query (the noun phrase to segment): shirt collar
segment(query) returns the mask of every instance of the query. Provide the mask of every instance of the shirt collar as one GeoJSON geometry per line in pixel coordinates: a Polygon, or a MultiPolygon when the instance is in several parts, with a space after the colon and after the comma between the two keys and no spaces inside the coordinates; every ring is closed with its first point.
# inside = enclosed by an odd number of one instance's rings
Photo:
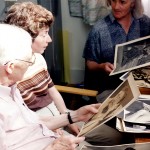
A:
{"type": "Polygon", "coordinates": [[[17,85],[16,87],[16,83],[15,85],[9,87],[1,85],[0,86],[0,98],[4,98],[5,96],[5,99],[8,95],[8,97],[12,96],[12,89],[16,89],[17,85]]]}
{"type": "MultiPolygon", "coordinates": [[[[113,15],[114,14],[110,13],[109,16],[112,23],[115,21],[117,22],[117,21],[113,15]]],[[[131,21],[132,23],[135,19],[132,15],[132,17],[131,21]]]]}
{"type": "Polygon", "coordinates": [[[110,13],[109,16],[112,23],[116,20],[113,15],[114,14],[110,13]]]}

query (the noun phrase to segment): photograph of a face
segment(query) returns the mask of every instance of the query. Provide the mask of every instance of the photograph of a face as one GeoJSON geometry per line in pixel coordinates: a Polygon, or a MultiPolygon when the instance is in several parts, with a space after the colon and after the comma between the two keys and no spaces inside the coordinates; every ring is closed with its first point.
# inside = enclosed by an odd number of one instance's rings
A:
{"type": "Polygon", "coordinates": [[[137,99],[140,94],[139,90],[137,87],[132,75],[132,73],[130,73],[127,79],[111,94],[101,105],[99,109],[99,112],[92,117],[89,121],[84,124],[78,136],[86,135],[87,133],[91,132],[96,128],[120,113],[120,112],[131,104],[137,99]]]}
{"type": "Polygon", "coordinates": [[[114,66],[115,69],[110,73],[110,75],[114,75],[120,73],[130,71],[139,68],[143,67],[148,66],[150,65],[150,36],[145,37],[141,38],[140,38],[132,41],[121,44],[116,45],[115,51],[114,66]]]}

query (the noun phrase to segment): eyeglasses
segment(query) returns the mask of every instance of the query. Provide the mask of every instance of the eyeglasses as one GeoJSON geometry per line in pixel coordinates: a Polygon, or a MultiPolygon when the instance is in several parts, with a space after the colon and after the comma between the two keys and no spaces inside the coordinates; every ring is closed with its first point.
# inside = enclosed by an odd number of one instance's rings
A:
{"type": "Polygon", "coordinates": [[[33,60],[33,61],[34,62],[25,60],[19,59],[14,59],[16,60],[28,63],[31,64],[28,66],[31,66],[35,63],[36,57],[34,53],[33,53],[32,57],[34,57],[33,60]]]}
{"type": "MultiPolygon", "coordinates": [[[[35,54],[33,53],[32,58],[33,58],[33,62],[32,61],[22,60],[22,59],[14,59],[19,61],[25,62],[31,64],[29,66],[32,66],[35,63],[36,57],[35,54]],[[34,58],[33,57],[34,57],[34,58]]],[[[3,65],[6,65],[8,62],[3,65]]]]}

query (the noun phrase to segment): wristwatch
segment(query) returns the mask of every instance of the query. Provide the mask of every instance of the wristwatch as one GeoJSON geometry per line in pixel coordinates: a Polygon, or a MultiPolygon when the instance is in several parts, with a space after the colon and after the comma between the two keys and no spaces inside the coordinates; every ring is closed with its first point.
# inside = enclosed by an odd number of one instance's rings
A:
{"type": "Polygon", "coordinates": [[[68,117],[69,124],[73,124],[75,122],[73,122],[71,117],[70,112],[65,112],[67,115],[67,119],[68,117]]]}

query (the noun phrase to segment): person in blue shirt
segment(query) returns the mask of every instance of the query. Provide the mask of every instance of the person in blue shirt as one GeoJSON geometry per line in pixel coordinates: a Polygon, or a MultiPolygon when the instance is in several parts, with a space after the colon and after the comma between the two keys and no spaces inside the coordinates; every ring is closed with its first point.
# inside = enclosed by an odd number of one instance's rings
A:
{"type": "MultiPolygon", "coordinates": [[[[108,91],[109,94],[104,93],[106,98],[121,82],[120,78],[121,74],[109,76],[110,72],[114,69],[114,58],[115,48],[116,44],[120,44],[129,41],[134,40],[138,38],[150,35],[150,18],[143,14],[143,8],[141,0],[107,0],[108,6],[110,6],[112,9],[110,14],[104,18],[99,20],[92,28],[89,33],[85,45],[83,53],[83,57],[85,60],[85,70],[84,87],[88,89],[98,90],[100,94],[108,91]]],[[[125,135],[116,130],[115,123],[116,125],[116,117],[104,124],[106,128],[100,129],[99,127],[99,132],[103,133],[103,138],[108,139],[112,139],[112,138],[116,139],[122,137],[122,139],[127,138],[125,139],[129,141],[122,140],[125,142],[133,142],[131,136],[125,135]],[[109,133],[107,129],[107,128],[109,128],[109,133]]],[[[91,103],[95,102],[92,98],[91,103]]],[[[109,146],[110,145],[115,143],[110,142],[109,146]]]]}
{"type": "Polygon", "coordinates": [[[143,14],[143,8],[141,0],[107,0],[109,6],[111,6],[112,10],[110,14],[103,19],[100,19],[93,27],[89,33],[85,46],[83,54],[83,58],[85,58],[85,65],[86,63],[85,72],[85,88],[94,89],[94,90],[98,90],[99,92],[100,93],[106,90],[115,89],[121,82],[122,81],[118,78],[122,75],[109,76],[110,72],[114,69],[114,58],[115,48],[116,44],[120,44],[129,41],[134,40],[138,38],[150,35],[150,18],[143,14]]]}

